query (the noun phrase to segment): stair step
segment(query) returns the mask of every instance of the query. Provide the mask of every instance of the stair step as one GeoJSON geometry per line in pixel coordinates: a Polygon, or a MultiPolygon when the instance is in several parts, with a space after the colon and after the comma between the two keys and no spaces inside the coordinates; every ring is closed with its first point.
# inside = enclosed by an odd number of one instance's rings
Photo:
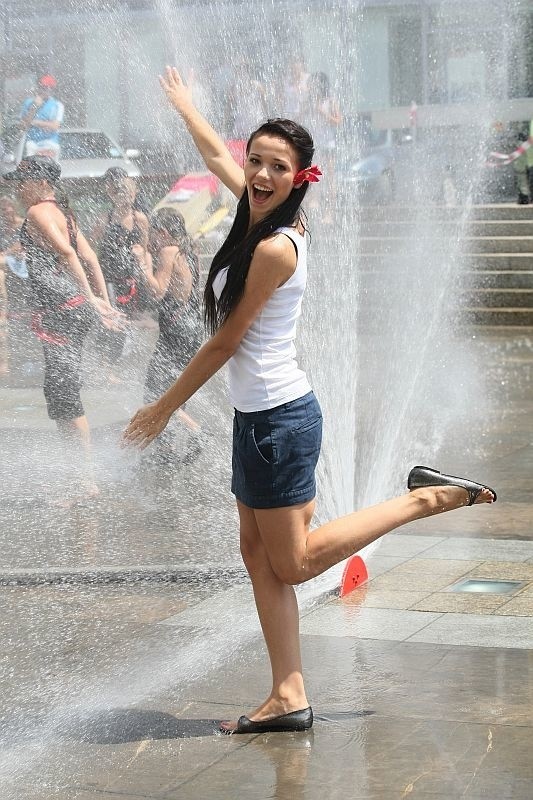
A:
{"type": "Polygon", "coordinates": [[[528,289],[533,290],[533,270],[528,271],[524,270],[473,270],[465,272],[461,276],[461,281],[465,286],[475,289],[512,289],[521,290],[528,289]]]}
{"type": "Polygon", "coordinates": [[[468,236],[496,237],[512,237],[533,236],[533,214],[529,220],[517,220],[513,219],[505,220],[470,220],[466,225],[468,236]]]}
{"type": "Polygon", "coordinates": [[[533,289],[510,289],[488,288],[482,288],[466,291],[463,295],[464,302],[470,307],[497,308],[520,308],[533,309],[533,289]]]}
{"type": "Polygon", "coordinates": [[[408,221],[388,220],[381,220],[361,221],[359,232],[362,238],[383,238],[422,237],[432,239],[436,237],[452,237],[456,239],[464,236],[473,237],[519,237],[528,236],[533,237],[533,217],[529,220],[509,220],[505,221],[497,220],[444,220],[436,218],[431,219],[423,218],[408,221]]]}
{"type": "Polygon", "coordinates": [[[483,335],[488,335],[494,338],[503,338],[508,339],[509,334],[513,334],[520,335],[520,340],[524,339],[528,336],[533,338],[533,325],[496,325],[488,324],[479,325],[474,323],[469,326],[473,329],[479,328],[483,330],[483,335]]]}
{"type": "Polygon", "coordinates": [[[360,222],[367,221],[409,221],[425,219],[430,220],[462,220],[469,219],[473,220],[500,221],[508,220],[515,221],[533,221],[533,206],[521,205],[510,203],[495,204],[464,206],[431,206],[387,205],[376,206],[364,205],[354,209],[354,214],[360,222]]]}
{"type": "MultiPolygon", "coordinates": [[[[474,271],[529,271],[533,270],[533,252],[531,253],[475,253],[469,254],[461,253],[457,255],[459,262],[458,266],[459,270],[467,269],[474,271]]],[[[370,253],[366,252],[358,254],[357,267],[359,271],[381,271],[389,268],[398,269],[397,252],[381,253],[370,253]]],[[[410,268],[410,262],[406,260],[406,268],[410,268]]],[[[329,254],[324,253],[324,258],[329,254]]]]}
{"type": "Polygon", "coordinates": [[[462,310],[462,320],[469,324],[488,326],[492,325],[496,326],[523,327],[533,327],[533,309],[515,308],[475,308],[467,307],[462,310]]]}
{"type": "Polygon", "coordinates": [[[492,270],[510,270],[514,271],[523,270],[533,270],[533,253],[526,253],[463,253],[463,257],[469,269],[492,270]]]}
{"type": "MultiPolygon", "coordinates": [[[[433,236],[425,242],[421,234],[415,237],[363,237],[359,238],[359,252],[364,255],[375,253],[399,253],[412,252],[414,242],[419,246],[429,246],[433,249],[438,248],[445,250],[450,250],[449,237],[439,236],[433,236]]],[[[499,253],[511,254],[516,253],[533,253],[533,236],[515,237],[474,237],[466,236],[461,238],[459,245],[463,252],[470,254],[499,253]]]]}
{"type": "Polygon", "coordinates": [[[470,236],[466,236],[462,238],[463,251],[469,253],[504,253],[508,254],[517,253],[533,253],[533,236],[504,236],[486,237],[480,236],[474,237],[470,236]]]}

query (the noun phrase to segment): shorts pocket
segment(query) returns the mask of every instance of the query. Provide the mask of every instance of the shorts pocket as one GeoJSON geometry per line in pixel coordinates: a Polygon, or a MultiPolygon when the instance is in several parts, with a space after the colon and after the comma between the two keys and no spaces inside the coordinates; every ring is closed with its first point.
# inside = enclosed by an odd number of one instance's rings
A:
{"type": "Polygon", "coordinates": [[[302,433],[312,430],[317,426],[322,424],[322,416],[320,413],[310,418],[306,418],[301,424],[290,429],[295,432],[302,433]]]}
{"type": "Polygon", "coordinates": [[[265,464],[272,464],[274,455],[274,450],[272,440],[271,429],[269,423],[260,423],[251,425],[251,436],[256,452],[265,464]]]}

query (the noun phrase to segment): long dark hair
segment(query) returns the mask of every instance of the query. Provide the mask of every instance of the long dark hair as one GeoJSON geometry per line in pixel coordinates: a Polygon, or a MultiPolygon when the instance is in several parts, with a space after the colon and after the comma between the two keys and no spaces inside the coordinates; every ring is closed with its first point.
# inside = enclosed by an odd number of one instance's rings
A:
{"type": "MultiPolygon", "coordinates": [[[[213,259],[204,290],[204,319],[206,330],[213,335],[226,320],[242,296],[253,253],[258,243],[280,228],[294,225],[300,219],[305,226],[305,218],[301,212],[300,207],[308,188],[308,183],[304,182],[299,188],[293,188],[287,199],[262,220],[249,229],[250,211],[248,193],[246,188],[238,203],[235,219],[227,238],[213,259]],[[217,303],[213,290],[213,282],[219,271],[229,266],[225,287],[217,303]]],[[[252,133],[245,148],[248,156],[252,142],[257,136],[265,134],[281,138],[290,143],[298,155],[298,168],[302,169],[311,166],[314,150],[312,137],[306,129],[291,120],[277,118],[269,120],[252,133]]]]}

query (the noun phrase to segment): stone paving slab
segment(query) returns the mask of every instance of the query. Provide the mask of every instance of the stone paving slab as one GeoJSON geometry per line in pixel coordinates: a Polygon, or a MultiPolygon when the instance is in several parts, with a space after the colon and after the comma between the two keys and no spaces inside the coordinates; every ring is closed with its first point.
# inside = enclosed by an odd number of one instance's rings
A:
{"type": "MultiPolygon", "coordinates": [[[[416,609],[417,603],[428,597],[431,597],[430,590],[410,591],[386,589],[374,589],[372,582],[359,588],[343,599],[344,604],[348,606],[363,606],[366,608],[384,608],[405,610],[410,609],[416,609]]],[[[438,610],[428,608],[419,610],[438,610]]]]}
{"type": "Polygon", "coordinates": [[[409,557],[403,557],[387,556],[373,553],[369,556],[364,558],[370,579],[377,577],[406,562],[409,557]]]}
{"type": "Polygon", "coordinates": [[[301,626],[301,632],[306,635],[327,635],[333,637],[340,637],[344,636],[362,638],[375,638],[393,641],[404,641],[439,618],[439,614],[426,613],[391,609],[367,608],[356,608],[352,606],[345,606],[339,611],[335,603],[330,603],[303,620],[301,626]]]}
{"type": "Polygon", "coordinates": [[[533,541],[525,541],[509,540],[461,538],[451,537],[434,544],[435,546],[423,549],[425,558],[448,559],[452,553],[455,560],[501,561],[508,562],[524,562],[533,557],[533,541]]]}
{"type": "MultiPolygon", "coordinates": [[[[401,565],[395,566],[393,571],[394,575],[406,575],[413,574],[422,575],[429,574],[437,576],[458,577],[472,573],[476,568],[481,566],[483,563],[477,560],[473,561],[463,560],[426,558],[415,557],[408,560],[401,565]]],[[[424,551],[423,555],[427,555],[424,551]]]]}
{"type": "Polygon", "coordinates": [[[411,606],[412,610],[435,612],[444,612],[449,613],[460,612],[470,614],[488,614],[497,613],[499,608],[504,606],[509,600],[503,595],[486,595],[474,593],[469,593],[457,594],[441,592],[436,592],[422,599],[411,606]]]}
{"type": "MultiPolygon", "coordinates": [[[[246,609],[246,623],[256,622],[251,585],[247,583],[242,586],[233,586],[226,590],[214,594],[183,612],[169,617],[159,623],[163,625],[186,627],[200,627],[205,629],[218,628],[228,622],[230,618],[235,616],[235,609],[246,609]]],[[[241,623],[245,624],[244,620],[240,619],[241,623]]]]}
{"type": "Polygon", "coordinates": [[[408,640],[425,643],[491,647],[500,648],[533,649],[533,626],[528,618],[513,617],[508,615],[499,617],[470,614],[449,613],[441,616],[411,635],[408,640]]]}
{"type": "Polygon", "coordinates": [[[455,576],[444,573],[436,573],[433,575],[425,571],[418,574],[413,572],[405,573],[397,573],[394,569],[372,580],[372,588],[383,590],[415,591],[426,590],[428,593],[444,589],[455,582],[455,576]]]}
{"type": "Polygon", "coordinates": [[[533,588],[532,586],[530,592],[521,594],[502,605],[497,608],[494,613],[497,615],[512,616],[522,616],[527,617],[531,620],[533,617],[533,588]]]}
{"type": "Polygon", "coordinates": [[[473,568],[468,574],[468,578],[495,578],[504,580],[533,581],[533,564],[526,563],[484,562],[473,568]]]}

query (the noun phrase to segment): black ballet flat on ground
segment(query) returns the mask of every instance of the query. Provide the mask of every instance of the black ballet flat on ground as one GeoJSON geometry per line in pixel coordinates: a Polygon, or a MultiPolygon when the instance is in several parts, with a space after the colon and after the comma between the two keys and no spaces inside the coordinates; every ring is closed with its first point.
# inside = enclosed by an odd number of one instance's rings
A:
{"type": "Polygon", "coordinates": [[[492,494],[495,502],[497,498],[496,492],[491,488],[482,484],[467,479],[441,473],[437,470],[422,466],[415,466],[410,471],[407,484],[409,490],[426,487],[435,486],[454,486],[462,488],[468,492],[469,498],[468,506],[472,506],[482,490],[487,488],[492,494]]]}
{"type": "Polygon", "coordinates": [[[239,718],[236,729],[230,730],[226,730],[221,727],[220,731],[225,734],[229,735],[238,734],[255,734],[271,732],[295,732],[307,730],[311,728],[313,724],[313,712],[311,706],[304,709],[261,721],[253,721],[244,715],[239,718]]]}

